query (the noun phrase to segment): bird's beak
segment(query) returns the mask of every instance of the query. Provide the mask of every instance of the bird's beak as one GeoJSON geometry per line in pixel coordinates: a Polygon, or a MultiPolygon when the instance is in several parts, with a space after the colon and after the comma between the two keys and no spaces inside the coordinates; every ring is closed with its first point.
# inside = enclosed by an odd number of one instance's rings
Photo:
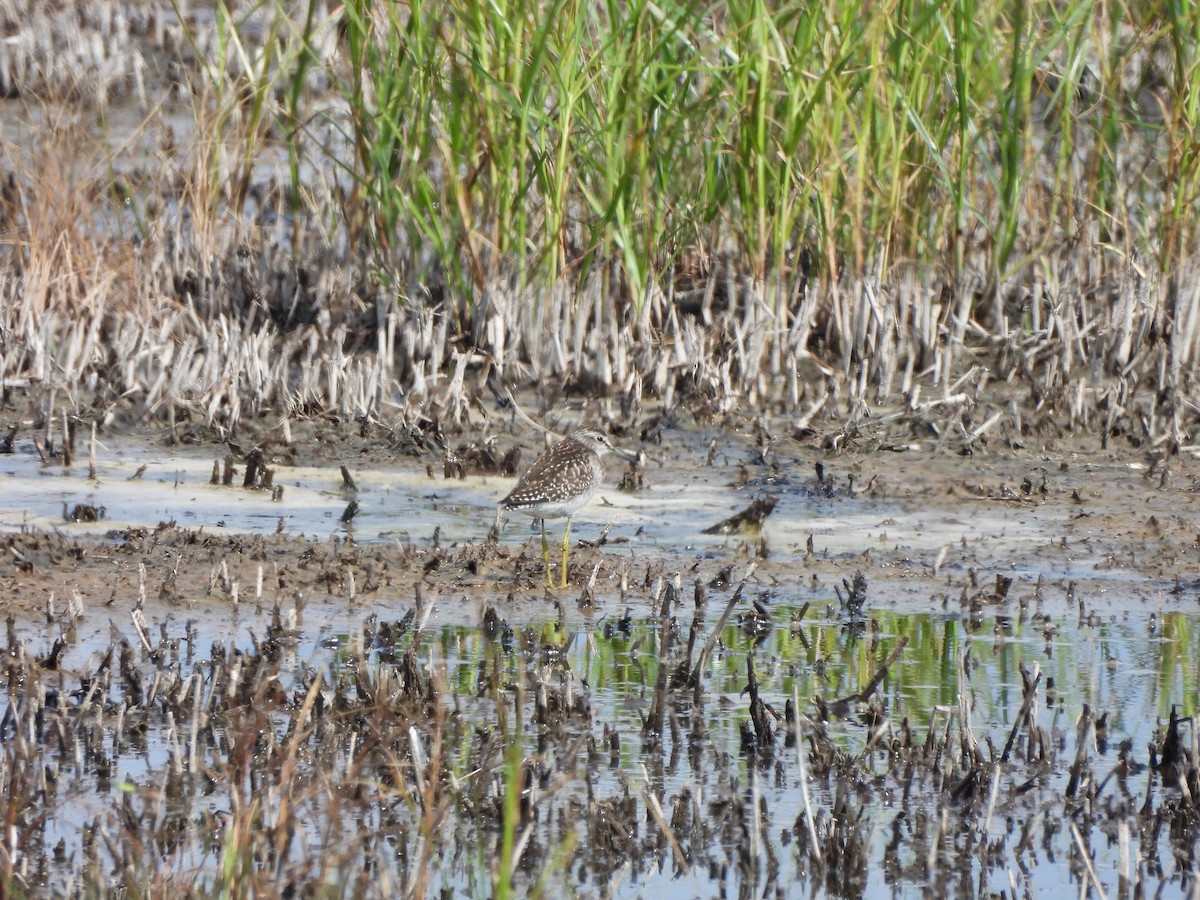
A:
{"type": "Polygon", "coordinates": [[[614,446],[613,451],[615,454],[628,462],[640,465],[643,463],[643,453],[640,451],[630,451],[614,446]]]}

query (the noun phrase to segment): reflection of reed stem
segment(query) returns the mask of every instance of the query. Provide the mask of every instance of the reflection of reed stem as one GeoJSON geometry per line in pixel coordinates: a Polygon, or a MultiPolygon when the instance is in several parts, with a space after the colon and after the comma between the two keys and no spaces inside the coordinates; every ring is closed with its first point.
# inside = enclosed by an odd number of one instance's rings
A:
{"type": "MultiPolygon", "coordinates": [[[[804,814],[811,845],[812,852],[818,863],[823,862],[823,857],[816,831],[809,787],[803,737],[799,736],[796,742],[797,749],[798,773],[804,807],[804,814]]],[[[800,704],[798,683],[793,683],[793,699],[795,706],[797,721],[797,728],[799,728],[799,714],[800,704]]]]}

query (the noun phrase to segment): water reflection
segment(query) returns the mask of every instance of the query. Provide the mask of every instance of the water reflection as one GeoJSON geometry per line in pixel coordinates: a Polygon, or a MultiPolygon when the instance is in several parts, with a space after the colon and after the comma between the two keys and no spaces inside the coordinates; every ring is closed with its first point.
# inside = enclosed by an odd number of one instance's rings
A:
{"type": "MultiPolygon", "coordinates": [[[[1200,632],[1187,614],[1080,620],[1068,617],[874,613],[848,620],[835,603],[775,604],[724,626],[703,669],[704,692],[676,696],[658,737],[645,733],[664,658],[677,665],[688,638],[693,611],[683,609],[672,622],[673,648],[662,647],[661,618],[632,615],[514,625],[492,612],[487,627],[432,623],[419,633],[422,613],[359,617],[349,631],[328,620],[319,628],[286,628],[284,619],[246,609],[235,633],[255,633],[254,642],[235,637],[220,644],[222,655],[240,646],[248,652],[267,635],[278,642],[280,696],[286,696],[319,669],[338,690],[359,691],[363,673],[376,682],[384,670],[402,668],[412,647],[419,670],[436,676],[462,723],[463,740],[450,748],[452,770],[465,779],[475,765],[472,735],[497,727],[486,684],[491,680],[507,696],[520,684],[569,680],[590,705],[592,723],[579,733],[596,741],[605,764],[588,774],[586,792],[595,798],[620,797],[649,775],[656,794],[666,798],[711,796],[741,784],[770,809],[769,839],[778,841],[805,812],[794,769],[776,771],[745,750],[748,662],[753,662],[759,696],[775,712],[798,696],[802,714],[816,722],[821,706],[843,712],[819,726],[850,760],[881,749],[879,735],[913,734],[918,744],[964,715],[977,741],[997,752],[1023,709],[1022,671],[1043,673],[1033,714],[1067,760],[1075,753],[1075,725],[1085,704],[1106,722],[1104,740],[1088,744],[1101,774],[1114,769],[1122,744],[1143,764],[1156,727],[1174,707],[1190,716],[1196,704],[1200,632]],[[857,697],[900,643],[905,645],[870,698],[857,697]]],[[[65,885],[80,837],[76,822],[103,815],[127,791],[145,791],[179,760],[181,737],[176,727],[150,717],[136,730],[117,735],[103,748],[103,778],[89,762],[76,769],[68,759],[58,763],[62,793],[46,824],[45,847],[59,845],[65,885]]],[[[144,679],[173,684],[164,673],[173,667],[204,673],[194,622],[150,620],[148,633],[162,635],[171,651],[149,667],[144,679]]],[[[1068,834],[1046,832],[1045,856],[1023,876],[1032,891],[1056,889],[1075,883],[1068,834]]],[[[618,895],[691,896],[697,882],[654,866],[636,866],[618,895]]],[[[896,875],[895,847],[881,834],[866,847],[881,878],[917,890],[921,880],[896,875]]],[[[824,816],[839,803],[840,781],[825,776],[811,779],[812,805],[824,816]]],[[[524,757],[534,759],[549,751],[529,712],[518,735],[524,757]]],[[[897,813],[887,795],[864,792],[862,815],[892,818],[897,813]]],[[[1043,790],[1063,791],[1068,774],[1062,765],[1043,772],[1043,790]]],[[[799,858],[777,847],[786,878],[804,880],[799,858]]],[[[1117,850],[1093,847],[1097,870],[1112,872],[1117,850]]],[[[973,880],[1003,889],[1008,872],[974,872],[973,880]]],[[[471,872],[449,866],[444,874],[448,888],[462,887],[471,872]]],[[[1002,802],[1020,808],[1009,777],[1003,774],[1002,802]]],[[[1009,827],[1001,815],[989,821],[989,835],[998,839],[1009,827]]],[[[891,888],[875,881],[865,886],[866,896],[890,896],[891,888]]],[[[65,652],[63,664],[78,663],[82,646],[65,652]]],[[[712,601],[700,614],[715,621],[719,602],[712,601]]],[[[217,811],[225,801],[219,788],[207,805],[217,811]]],[[[586,790],[578,778],[561,788],[567,793],[586,790]]],[[[81,634],[82,642],[102,646],[99,635],[81,634]]],[[[219,864],[216,855],[198,865],[219,864]]]]}

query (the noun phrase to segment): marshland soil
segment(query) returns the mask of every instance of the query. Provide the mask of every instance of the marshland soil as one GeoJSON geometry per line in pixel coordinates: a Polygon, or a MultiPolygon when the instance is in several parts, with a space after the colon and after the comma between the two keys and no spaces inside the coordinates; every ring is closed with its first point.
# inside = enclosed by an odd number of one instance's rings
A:
{"type": "MultiPolygon", "coordinates": [[[[723,568],[757,562],[752,584],[780,602],[836,600],[834,588],[860,571],[870,582],[872,604],[909,612],[1061,602],[1069,595],[1100,615],[1126,615],[1135,610],[1194,609],[1200,589],[1196,568],[1200,527],[1194,507],[1199,463],[1186,451],[1170,458],[1146,448],[1110,446],[1088,436],[1068,437],[1044,446],[986,446],[968,457],[939,451],[929,442],[910,442],[892,450],[835,452],[749,427],[672,428],[643,443],[631,429],[624,441],[645,454],[635,473],[610,461],[607,486],[574,523],[568,590],[545,591],[540,543],[525,516],[512,517],[495,543],[487,539],[496,503],[512,480],[494,472],[451,468],[442,453],[397,447],[385,438],[300,427],[292,445],[267,451],[277,484],[300,484],[288,471],[300,467],[309,486],[325,489],[326,508],[289,509],[289,494],[241,488],[243,463],[237,459],[231,486],[208,486],[206,476],[181,477],[169,464],[175,453],[223,460],[228,448],[172,450],[161,434],[136,437],[159,451],[147,473],[129,481],[118,464],[93,481],[79,462],[64,484],[57,465],[40,466],[28,445],[1,463],[39,468],[63,499],[4,511],[9,561],[3,585],[10,613],[29,623],[44,621],[47,596],[81,598],[90,619],[124,615],[143,596],[147,613],[221,618],[232,612],[234,585],[242,607],[300,603],[312,615],[346,610],[390,616],[409,608],[418,592],[431,600],[436,622],[476,625],[488,604],[517,622],[553,615],[557,604],[582,617],[623,610],[621,586],[659,577],[710,580],[723,568]],[[147,508],[144,520],[131,524],[140,487],[157,478],[167,480],[192,517],[153,518],[172,509],[147,508]],[[703,534],[763,496],[779,499],[759,530],[703,534]],[[73,514],[71,499],[101,508],[104,518],[22,533],[18,525],[73,514]],[[223,501],[232,497],[277,527],[248,530],[227,527],[223,501]],[[357,491],[340,490],[342,463],[355,475],[357,491]],[[348,524],[338,520],[352,498],[361,510],[348,524]],[[594,606],[581,596],[593,577],[594,606]],[[1012,579],[1000,594],[996,578],[1012,579]]],[[[500,434],[490,442],[502,452],[523,442],[526,465],[539,447],[526,436],[500,434]]],[[[551,522],[552,566],[558,566],[562,521],[551,522]]],[[[482,435],[450,443],[461,450],[487,444],[482,435]]]]}

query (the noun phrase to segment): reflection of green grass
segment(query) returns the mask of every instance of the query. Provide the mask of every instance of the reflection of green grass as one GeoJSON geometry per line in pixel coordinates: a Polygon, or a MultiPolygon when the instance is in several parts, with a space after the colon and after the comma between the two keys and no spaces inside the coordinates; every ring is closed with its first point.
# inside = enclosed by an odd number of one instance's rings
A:
{"type": "MultiPolygon", "coordinates": [[[[722,651],[712,655],[705,676],[709,697],[722,696],[732,701],[728,716],[730,746],[736,746],[736,723],[747,714],[746,655],[754,652],[762,695],[780,708],[795,689],[812,713],[811,697],[840,698],[862,689],[900,638],[908,637],[907,647],[880,686],[877,697],[894,722],[906,718],[915,729],[928,726],[935,707],[957,707],[964,654],[970,654],[970,673],[962,687],[970,704],[974,727],[1003,732],[1018,711],[1022,695],[1020,667],[1043,670],[1042,709],[1047,709],[1047,681],[1054,678],[1055,698],[1072,720],[1085,702],[1099,714],[1108,711],[1114,729],[1136,729],[1145,724],[1140,714],[1151,710],[1164,717],[1173,704],[1186,716],[1196,709],[1200,634],[1191,617],[1178,612],[1164,616],[1157,636],[1139,622],[1086,625],[1069,618],[1056,622],[1048,656],[1043,626],[1011,619],[999,630],[994,619],[986,619],[973,634],[957,616],[873,613],[873,626],[860,634],[842,626],[832,610],[813,610],[802,626],[803,636],[785,625],[775,628],[759,646],[734,624],[722,631],[722,651]]],[[[657,627],[638,622],[629,634],[571,633],[564,657],[576,677],[587,682],[598,721],[638,724],[636,706],[649,701],[660,663],[657,627]]],[[[447,676],[459,694],[471,693],[487,646],[476,630],[453,626],[438,636],[442,652],[456,671],[447,676]]],[[[500,653],[501,678],[516,682],[519,666],[514,653],[500,653]]],[[[637,757],[635,742],[625,733],[624,764],[633,765],[637,757]]],[[[682,620],[676,650],[681,652],[689,622],[682,620]]],[[[789,622],[791,610],[776,610],[778,622],[789,622]]]]}
{"type": "MultiPolygon", "coordinates": [[[[281,708],[263,716],[260,696],[223,725],[233,748],[224,782],[230,810],[219,845],[206,850],[212,893],[237,897],[264,878],[263,853],[291,853],[280,841],[290,827],[268,827],[271,822],[329,822],[328,835],[385,833],[403,853],[428,893],[504,896],[557,895],[569,883],[578,848],[588,833],[581,817],[550,815],[548,797],[559,791],[580,800],[585,766],[589,799],[640,785],[648,754],[631,700],[647,702],[662,664],[676,665],[689,627],[685,612],[671,656],[662,660],[657,621],[638,621],[628,633],[611,636],[577,626],[564,632],[557,625],[519,630],[511,650],[470,627],[450,626],[403,635],[390,651],[430,680],[418,697],[405,698],[380,651],[359,652],[356,627],[326,654],[332,681],[311,683],[301,715],[290,721],[281,708]],[[591,719],[566,719],[567,741],[544,740],[546,725],[533,714],[539,686],[560,684],[567,668],[591,703],[591,719]],[[287,802],[273,807],[269,792],[251,793],[235,775],[259,753],[263,734],[275,733],[271,745],[285,748],[277,779],[264,782],[287,802]],[[615,772],[571,748],[588,728],[597,739],[605,725],[618,729],[622,745],[615,772]],[[327,683],[346,697],[359,686],[369,699],[346,715],[335,701],[319,716],[308,716],[327,683]],[[333,735],[321,758],[301,761],[309,732],[333,735]],[[521,849],[531,834],[539,845],[526,860],[521,849]],[[338,761],[338,746],[355,749],[338,761]],[[288,721],[312,723],[288,730],[288,721]]],[[[749,699],[743,694],[747,657],[752,654],[763,699],[780,711],[794,692],[810,715],[815,694],[830,700],[862,689],[894,647],[908,641],[876,696],[893,722],[906,717],[918,741],[934,721],[934,706],[956,708],[965,695],[975,735],[998,746],[1021,705],[1019,666],[1039,666],[1047,677],[1039,688],[1039,725],[1069,731],[1084,703],[1109,714],[1113,741],[1133,737],[1142,749],[1155,720],[1176,705],[1185,716],[1195,711],[1199,630],[1189,614],[1167,613],[1153,632],[1146,617],[1087,625],[1068,616],[1056,621],[1048,651],[1044,624],[986,619],[972,627],[955,615],[874,613],[865,627],[850,629],[827,607],[813,611],[800,630],[777,626],[759,643],[735,626],[726,627],[706,672],[704,707],[678,713],[701,717],[700,729],[681,732],[702,735],[696,761],[660,772],[665,797],[696,780],[707,786],[709,753],[749,770],[754,761],[739,753],[738,726],[747,718],[749,699]],[[1057,699],[1046,698],[1052,675],[1057,699]]],[[[853,755],[863,748],[867,731],[853,718],[829,726],[830,738],[853,755]]],[[[331,884],[356,851],[348,850],[312,879],[331,884]]],[[[132,783],[119,789],[132,805],[157,801],[132,783]]],[[[818,804],[828,802],[829,783],[813,779],[818,804]]],[[[666,752],[681,746],[675,729],[663,729],[666,752]]],[[[777,604],[775,619],[789,623],[792,610],[777,604]]]]}
{"type": "Polygon", "coordinates": [[[1166,719],[1172,706],[1176,706],[1181,715],[1190,715],[1196,710],[1197,694],[1200,689],[1197,661],[1200,657],[1200,630],[1195,627],[1192,618],[1182,613],[1164,613],[1160,629],[1162,639],[1156,646],[1158,653],[1157,665],[1159,692],[1158,714],[1166,719]]]}

